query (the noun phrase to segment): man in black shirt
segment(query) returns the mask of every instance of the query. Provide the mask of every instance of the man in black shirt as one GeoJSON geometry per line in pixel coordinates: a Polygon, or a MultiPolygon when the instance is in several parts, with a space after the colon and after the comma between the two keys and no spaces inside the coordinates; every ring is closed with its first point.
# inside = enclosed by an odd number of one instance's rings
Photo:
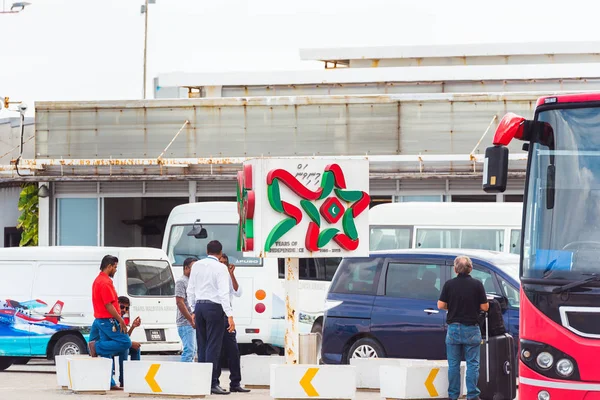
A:
{"type": "Polygon", "coordinates": [[[480,392],[477,386],[479,373],[481,334],[477,319],[480,310],[488,311],[489,306],[483,284],[479,280],[473,279],[470,275],[473,268],[470,258],[466,256],[458,256],[454,261],[454,267],[457,277],[446,282],[443,288],[438,301],[438,309],[447,310],[447,319],[448,329],[446,339],[449,384],[448,393],[450,399],[458,399],[460,395],[460,364],[463,353],[467,364],[466,378],[467,400],[478,400],[480,392]]]}

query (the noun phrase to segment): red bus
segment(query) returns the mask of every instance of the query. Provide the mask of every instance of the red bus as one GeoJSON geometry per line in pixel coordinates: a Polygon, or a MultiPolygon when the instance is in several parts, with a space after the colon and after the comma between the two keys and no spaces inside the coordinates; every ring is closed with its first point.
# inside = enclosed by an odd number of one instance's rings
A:
{"type": "Polygon", "coordinates": [[[490,193],[504,192],[508,177],[508,145],[515,138],[524,142],[523,149],[528,152],[528,160],[523,212],[520,273],[521,283],[520,299],[519,400],[600,400],[600,94],[577,94],[545,97],[538,99],[533,120],[529,120],[511,113],[507,114],[499,124],[491,147],[487,148],[484,166],[483,189],[490,193]]]}

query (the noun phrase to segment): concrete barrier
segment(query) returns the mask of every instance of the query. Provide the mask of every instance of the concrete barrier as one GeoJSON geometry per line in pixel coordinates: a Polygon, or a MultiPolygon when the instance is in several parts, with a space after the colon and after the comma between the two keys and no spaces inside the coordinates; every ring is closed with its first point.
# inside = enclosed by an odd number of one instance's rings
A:
{"type": "Polygon", "coordinates": [[[70,358],[75,358],[79,357],[84,358],[89,358],[89,355],[59,355],[55,357],[55,361],[56,375],[57,383],[59,387],[65,390],[69,389],[69,383],[68,362],[67,358],[72,357],[70,358]]]}
{"type": "MultiPolygon", "coordinates": [[[[350,358],[350,365],[357,367],[357,389],[364,391],[379,391],[380,387],[380,367],[385,365],[390,366],[430,365],[432,363],[437,363],[437,361],[433,361],[418,359],[406,359],[384,358],[350,358]]],[[[442,362],[448,364],[444,361],[439,361],[442,362]]]]}
{"type": "Polygon", "coordinates": [[[356,367],[345,365],[313,365],[304,364],[300,365],[272,365],[270,375],[270,394],[273,399],[305,399],[309,398],[320,399],[354,399],[356,394],[356,367]]]}
{"type": "Polygon", "coordinates": [[[75,393],[93,393],[104,394],[110,390],[110,382],[112,371],[112,359],[97,357],[93,358],[88,356],[84,357],[80,356],[67,356],[67,368],[69,380],[69,388],[75,393]]]}
{"type": "Polygon", "coordinates": [[[211,394],[212,363],[188,363],[169,361],[165,362],[159,361],[124,361],[124,391],[132,395],[146,395],[172,397],[201,398],[211,394]]]}
{"type": "MultiPolygon", "coordinates": [[[[413,399],[444,398],[448,398],[448,369],[447,362],[443,361],[430,361],[429,364],[425,363],[417,363],[410,365],[384,365],[380,367],[380,388],[381,397],[387,399],[413,399]]],[[[464,384],[465,372],[465,365],[461,362],[461,395],[465,392],[464,384]]]]}
{"type": "Polygon", "coordinates": [[[243,381],[243,385],[248,388],[269,388],[270,384],[270,379],[271,365],[278,365],[285,364],[285,357],[277,355],[267,356],[261,356],[252,354],[250,355],[245,355],[241,357],[241,373],[243,381]]]}

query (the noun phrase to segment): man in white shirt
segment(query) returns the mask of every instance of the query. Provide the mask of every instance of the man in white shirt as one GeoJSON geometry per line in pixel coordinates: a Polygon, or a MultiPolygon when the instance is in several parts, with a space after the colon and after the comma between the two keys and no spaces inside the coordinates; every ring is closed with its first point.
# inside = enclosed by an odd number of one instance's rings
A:
{"type": "MultiPolygon", "coordinates": [[[[240,354],[235,331],[228,331],[228,322],[226,318],[224,321],[226,331],[223,340],[223,350],[227,359],[230,375],[230,392],[246,393],[251,390],[241,387],[241,375],[240,354]]],[[[230,277],[230,302],[232,305],[233,296],[238,297],[242,296],[242,288],[238,283],[234,273],[235,269],[234,265],[229,263],[229,258],[224,252],[220,258],[220,262],[224,264],[228,269],[230,277]]],[[[220,376],[221,369],[220,367],[218,376],[220,376]]]]}
{"type": "Polygon", "coordinates": [[[211,362],[213,366],[211,393],[223,395],[229,393],[220,387],[218,378],[220,357],[225,331],[225,326],[223,322],[224,316],[228,319],[228,332],[235,332],[235,324],[233,319],[230,298],[230,278],[227,268],[219,260],[222,254],[222,244],[215,240],[208,243],[207,248],[207,258],[194,262],[187,289],[188,302],[195,310],[194,314],[196,327],[198,362],[211,362]]]}

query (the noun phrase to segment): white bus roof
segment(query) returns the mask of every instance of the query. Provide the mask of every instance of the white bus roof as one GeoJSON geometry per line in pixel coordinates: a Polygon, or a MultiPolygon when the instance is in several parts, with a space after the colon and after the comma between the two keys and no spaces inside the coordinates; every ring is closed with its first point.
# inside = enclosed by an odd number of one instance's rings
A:
{"type": "MultiPolygon", "coordinates": [[[[105,255],[113,255],[119,258],[126,258],[134,257],[140,259],[167,259],[166,255],[162,249],[142,247],[108,247],[86,246],[42,246],[38,247],[22,247],[4,248],[0,249],[0,261],[35,261],[39,260],[50,261],[84,261],[97,260],[99,266],[102,259],[105,255]]],[[[126,260],[120,259],[121,263],[126,260]]]]}
{"type": "Polygon", "coordinates": [[[218,201],[216,202],[209,202],[189,203],[180,205],[174,208],[171,212],[168,219],[168,225],[190,224],[194,223],[196,219],[201,219],[200,224],[220,224],[224,223],[229,224],[239,222],[237,207],[237,203],[232,201],[218,201]]]}
{"type": "Polygon", "coordinates": [[[498,264],[518,264],[520,259],[519,255],[515,254],[487,250],[469,249],[457,249],[446,248],[442,249],[406,249],[382,250],[370,251],[370,254],[375,256],[380,255],[412,254],[425,255],[429,254],[434,255],[447,255],[454,256],[465,255],[469,257],[489,261],[498,264]]]}
{"type": "Polygon", "coordinates": [[[369,223],[373,226],[489,226],[521,226],[522,218],[522,203],[493,203],[429,202],[401,202],[382,204],[375,206],[369,210],[369,223]]]}

